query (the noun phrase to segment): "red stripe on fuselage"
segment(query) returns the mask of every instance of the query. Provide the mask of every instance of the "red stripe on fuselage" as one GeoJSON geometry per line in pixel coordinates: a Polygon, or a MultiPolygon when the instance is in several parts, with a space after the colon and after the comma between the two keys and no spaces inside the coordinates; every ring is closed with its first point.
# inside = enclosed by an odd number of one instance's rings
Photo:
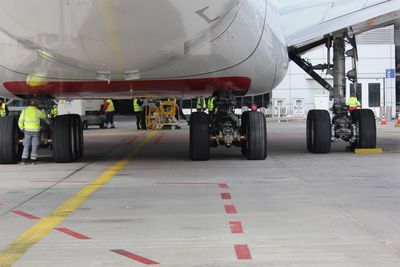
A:
{"type": "Polygon", "coordinates": [[[147,95],[152,96],[179,95],[192,96],[210,95],[215,91],[232,91],[240,94],[244,94],[250,89],[251,79],[247,77],[220,77],[218,78],[184,79],[166,80],[147,80],[125,81],[112,81],[109,83],[106,81],[50,81],[45,85],[34,87],[30,86],[24,81],[13,81],[4,83],[5,88],[15,95],[28,95],[35,94],[39,95],[66,96],[85,97],[107,95],[118,97],[140,96],[147,95]]]}

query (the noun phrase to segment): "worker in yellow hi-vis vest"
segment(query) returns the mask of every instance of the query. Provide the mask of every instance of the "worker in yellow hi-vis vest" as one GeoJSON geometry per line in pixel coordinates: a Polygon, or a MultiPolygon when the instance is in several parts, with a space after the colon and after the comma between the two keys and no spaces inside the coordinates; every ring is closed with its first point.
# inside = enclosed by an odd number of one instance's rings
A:
{"type": "Polygon", "coordinates": [[[41,125],[39,120],[46,118],[45,112],[38,109],[36,100],[32,99],[29,103],[28,107],[24,109],[20,115],[18,123],[20,129],[24,132],[24,136],[23,147],[24,147],[22,157],[21,164],[25,165],[30,153],[30,158],[33,165],[36,161],[37,157],[37,152],[39,145],[39,138],[41,125]],[[32,148],[31,153],[30,150],[31,146],[32,148]]]}
{"type": "Polygon", "coordinates": [[[109,98],[104,101],[103,111],[105,112],[106,118],[106,124],[108,124],[108,128],[115,128],[114,124],[114,120],[113,119],[115,111],[114,104],[111,98],[109,98]]]}
{"type": "Polygon", "coordinates": [[[3,99],[1,97],[0,100],[0,117],[6,117],[8,114],[8,110],[6,104],[5,104],[3,99]]]}
{"type": "Polygon", "coordinates": [[[145,113],[143,105],[145,103],[140,99],[136,98],[133,100],[133,104],[134,112],[136,116],[136,120],[137,130],[142,130],[140,129],[146,130],[145,119],[145,113]]]}

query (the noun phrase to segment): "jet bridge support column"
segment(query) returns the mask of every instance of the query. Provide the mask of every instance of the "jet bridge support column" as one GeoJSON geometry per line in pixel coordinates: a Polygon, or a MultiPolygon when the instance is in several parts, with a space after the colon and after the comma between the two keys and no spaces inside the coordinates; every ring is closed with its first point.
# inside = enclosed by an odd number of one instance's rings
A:
{"type": "Polygon", "coordinates": [[[334,109],[334,113],[344,108],[346,104],[345,96],[346,97],[346,77],[345,54],[345,43],[344,32],[339,33],[334,35],[333,40],[333,61],[334,65],[333,70],[333,79],[334,109]]]}

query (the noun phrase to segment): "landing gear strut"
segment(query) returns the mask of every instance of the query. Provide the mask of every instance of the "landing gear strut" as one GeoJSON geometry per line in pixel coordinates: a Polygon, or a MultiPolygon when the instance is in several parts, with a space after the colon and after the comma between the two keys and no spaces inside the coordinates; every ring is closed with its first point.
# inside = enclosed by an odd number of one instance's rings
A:
{"type": "Polygon", "coordinates": [[[323,110],[311,110],[307,117],[307,149],[313,153],[329,153],[331,148],[331,143],[340,139],[350,143],[351,148],[376,148],[376,129],[375,116],[371,110],[357,110],[350,112],[346,105],[346,77],[353,82],[354,88],[357,88],[357,72],[356,63],[358,59],[355,37],[351,29],[348,29],[326,36],[323,42],[319,41],[302,48],[295,49],[289,52],[290,58],[326,89],[330,92],[330,98],[334,102],[332,110],[333,117],[331,122],[328,112],[323,110]],[[312,48],[321,45],[324,41],[328,50],[328,63],[314,66],[309,62],[301,58],[299,55],[312,48]],[[326,70],[327,74],[333,75],[333,87],[314,71],[316,70],[326,70]],[[345,56],[351,57],[353,61],[353,69],[346,73],[345,56]],[[353,48],[347,51],[345,46],[346,40],[353,48]],[[330,51],[333,47],[333,65],[330,61],[330,51]]]}
{"type": "Polygon", "coordinates": [[[210,157],[210,147],[216,147],[222,144],[228,148],[234,146],[241,147],[242,154],[250,160],[264,160],[267,156],[266,121],[262,113],[255,111],[246,112],[242,114],[242,120],[234,113],[234,95],[230,93],[216,95],[215,115],[211,117],[207,114],[203,112],[196,112],[191,115],[190,124],[190,155],[192,160],[208,160],[210,157]]]}

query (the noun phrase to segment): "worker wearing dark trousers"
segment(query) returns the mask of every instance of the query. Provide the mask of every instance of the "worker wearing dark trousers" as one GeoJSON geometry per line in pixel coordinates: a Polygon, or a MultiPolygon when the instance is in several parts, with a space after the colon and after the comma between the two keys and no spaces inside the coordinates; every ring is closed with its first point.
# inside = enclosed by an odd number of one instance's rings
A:
{"type": "Polygon", "coordinates": [[[106,118],[106,124],[108,124],[108,128],[115,128],[113,119],[115,110],[113,102],[110,98],[108,99],[106,99],[104,103],[103,110],[105,112],[106,118]]]}
{"type": "Polygon", "coordinates": [[[137,130],[139,130],[143,128],[142,126],[143,126],[142,122],[144,119],[142,115],[144,110],[143,105],[143,101],[137,98],[133,100],[133,104],[134,112],[136,116],[136,120],[137,130]]]}
{"type": "Polygon", "coordinates": [[[28,107],[23,110],[19,118],[18,124],[20,129],[24,132],[23,151],[22,157],[21,164],[25,165],[30,153],[30,158],[33,165],[36,161],[37,157],[37,153],[39,145],[40,125],[40,119],[44,119],[46,116],[45,112],[41,111],[37,108],[37,104],[36,100],[31,100],[28,107]]]}
{"type": "Polygon", "coordinates": [[[215,104],[216,98],[212,97],[211,96],[208,100],[207,104],[207,108],[209,113],[210,118],[212,118],[214,116],[215,110],[215,104]]]}

